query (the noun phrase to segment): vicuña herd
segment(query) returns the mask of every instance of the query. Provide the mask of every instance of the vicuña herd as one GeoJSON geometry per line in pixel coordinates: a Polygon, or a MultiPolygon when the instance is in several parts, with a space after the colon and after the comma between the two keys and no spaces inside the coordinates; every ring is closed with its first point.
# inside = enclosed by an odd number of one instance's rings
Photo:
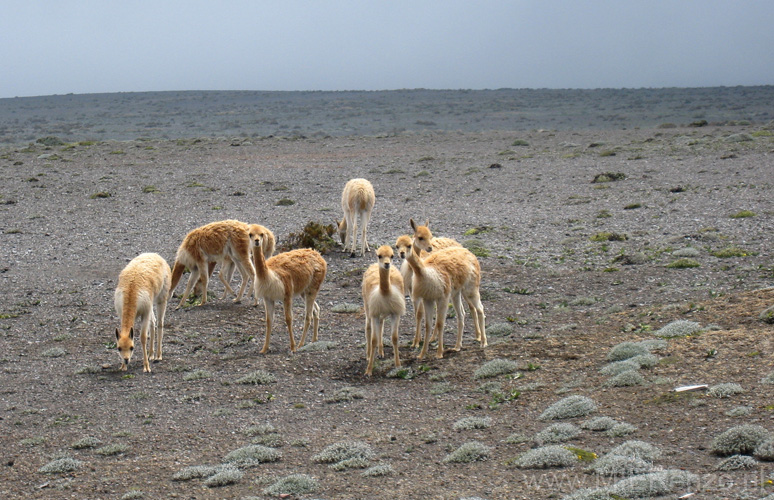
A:
{"type": "MultiPolygon", "coordinates": [[[[177,309],[184,305],[192,293],[200,295],[202,305],[206,303],[209,278],[217,264],[221,264],[219,278],[225,288],[223,300],[231,293],[239,303],[251,279],[255,306],[262,299],[265,307],[266,331],[262,354],[268,353],[276,303],[282,301],[291,352],[304,345],[308,331],[312,328],[312,343],[318,340],[320,309],[316,299],[327,273],[327,263],[320,253],[312,249],[297,249],[274,255],[276,236],[267,228],[258,224],[248,224],[235,220],[224,220],[199,227],[189,232],[179,247],[172,270],[162,257],[154,253],[144,253],[133,259],[120,274],[115,294],[115,307],[122,325],[116,329],[116,344],[122,361],[120,369],[126,371],[134,349],[134,322],[139,319],[144,371],[151,372],[149,361],[162,361],[163,324],[167,305],[186,268],[191,273],[177,309]],[[304,298],[304,321],[300,341],[296,343],[293,332],[292,302],[295,297],[304,298]],[[235,268],[239,270],[241,282],[237,293],[230,285],[235,268]]],[[[423,346],[417,358],[424,358],[432,341],[437,340],[436,358],[443,358],[445,320],[450,301],[455,310],[457,321],[457,337],[454,350],[461,350],[465,316],[463,301],[468,305],[480,347],[487,347],[484,313],[479,290],[481,279],[480,265],[475,255],[451,238],[434,238],[427,222],[420,226],[411,219],[409,223],[414,235],[401,235],[394,246],[404,261],[399,271],[392,263],[395,253],[390,245],[380,246],[376,252],[377,261],[365,271],[362,281],[362,298],[365,315],[366,375],[372,375],[376,353],[384,357],[383,338],[385,321],[390,320],[395,367],[401,367],[398,343],[400,319],[406,312],[405,296],[409,295],[414,306],[416,328],[412,348],[423,346]],[[434,328],[430,327],[433,311],[435,315],[434,328]]],[[[353,179],[346,183],[342,195],[343,219],[337,223],[344,251],[355,255],[360,226],[360,255],[370,250],[367,240],[367,229],[375,202],[374,187],[365,179],[353,179]]]]}

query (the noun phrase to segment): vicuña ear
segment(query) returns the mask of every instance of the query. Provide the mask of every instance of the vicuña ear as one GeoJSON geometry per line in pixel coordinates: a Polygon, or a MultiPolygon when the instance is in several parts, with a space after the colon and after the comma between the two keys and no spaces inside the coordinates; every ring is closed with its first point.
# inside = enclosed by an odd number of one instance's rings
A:
{"type": "Polygon", "coordinates": [[[425,226],[429,228],[429,224],[430,225],[429,219],[427,219],[425,225],[425,226]]]}
{"type": "Polygon", "coordinates": [[[119,329],[117,328],[116,327],[115,334],[117,339],[121,338],[120,337],[119,329]]]}
{"type": "Polygon", "coordinates": [[[134,332],[133,328],[134,327],[130,328],[130,337],[133,341],[134,336],[134,332]]]}
{"type": "Polygon", "coordinates": [[[412,217],[410,220],[410,225],[413,230],[416,231],[416,225],[412,217]]]}

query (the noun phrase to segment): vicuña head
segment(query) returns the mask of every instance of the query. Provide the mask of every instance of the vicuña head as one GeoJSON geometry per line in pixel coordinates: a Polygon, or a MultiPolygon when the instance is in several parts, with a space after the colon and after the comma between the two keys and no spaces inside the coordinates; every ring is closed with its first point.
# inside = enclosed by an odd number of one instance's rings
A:
{"type": "Polygon", "coordinates": [[[121,370],[127,370],[129,363],[131,360],[134,350],[134,331],[132,326],[127,332],[121,333],[117,327],[116,330],[116,334],[118,354],[122,361],[121,370]]]}
{"type": "Polygon", "coordinates": [[[412,217],[409,222],[414,231],[413,240],[413,246],[417,247],[419,250],[423,250],[430,253],[433,249],[431,243],[433,237],[429,227],[429,220],[423,225],[417,225],[412,217]]]}

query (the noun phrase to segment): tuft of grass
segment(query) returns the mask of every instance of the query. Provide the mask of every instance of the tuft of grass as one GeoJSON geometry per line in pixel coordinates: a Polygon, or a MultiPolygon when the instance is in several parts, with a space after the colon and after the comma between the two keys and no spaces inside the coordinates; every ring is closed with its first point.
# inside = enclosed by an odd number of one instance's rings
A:
{"type": "Polygon", "coordinates": [[[720,471],[733,471],[737,470],[755,468],[758,464],[757,460],[747,455],[733,455],[723,460],[715,466],[715,470],[720,471]]]}
{"type": "Polygon", "coordinates": [[[394,473],[394,470],[390,464],[380,464],[367,469],[361,473],[362,476],[367,477],[381,477],[391,475],[394,473]]]}
{"type": "Polygon", "coordinates": [[[551,444],[565,442],[575,438],[581,433],[580,429],[576,426],[570,423],[557,423],[549,426],[537,433],[534,437],[535,441],[542,444],[551,444]]]}
{"type": "Polygon", "coordinates": [[[642,207],[642,204],[640,203],[632,203],[624,206],[624,210],[629,210],[638,209],[642,207]]]}
{"type": "Polygon", "coordinates": [[[771,438],[771,435],[767,429],[759,425],[746,424],[732,427],[716,437],[712,442],[711,446],[711,450],[714,454],[722,456],[727,456],[739,454],[750,454],[754,452],[757,447],[771,438]]]}
{"type": "Polygon", "coordinates": [[[395,367],[386,374],[386,378],[397,378],[405,380],[410,380],[414,378],[417,374],[411,367],[395,367]]]}
{"type": "Polygon", "coordinates": [[[481,240],[477,239],[463,241],[462,245],[477,257],[481,258],[485,258],[490,256],[490,252],[488,248],[486,248],[484,244],[481,240]]]}
{"type": "Polygon", "coordinates": [[[590,241],[594,242],[617,241],[624,241],[628,240],[628,235],[624,234],[612,232],[598,232],[590,237],[590,241]]]}
{"type": "Polygon", "coordinates": [[[276,377],[272,374],[263,370],[257,370],[246,375],[236,380],[235,383],[245,385],[263,385],[270,384],[276,382],[276,377]]]}
{"type": "Polygon", "coordinates": [[[596,175],[593,179],[591,183],[602,183],[613,182],[622,180],[626,179],[626,175],[624,173],[616,172],[605,172],[596,175]]]}
{"type": "Polygon", "coordinates": [[[612,437],[621,437],[632,434],[637,431],[637,427],[633,425],[626,423],[618,423],[611,428],[605,431],[605,435],[612,437]]]}
{"type": "Polygon", "coordinates": [[[644,382],[644,378],[638,371],[632,370],[625,371],[615,376],[608,381],[606,385],[613,387],[628,387],[642,385],[644,382]]]}
{"type": "Polygon", "coordinates": [[[85,437],[71,444],[72,449],[86,449],[95,448],[102,444],[102,441],[95,437],[89,437],[85,437]]]}
{"type": "Polygon", "coordinates": [[[633,457],[639,458],[648,462],[652,462],[661,456],[661,451],[655,446],[649,443],[637,440],[629,440],[610,450],[608,454],[615,455],[633,457]]]}
{"type": "Polygon", "coordinates": [[[114,443],[97,448],[94,452],[97,454],[105,456],[113,456],[122,454],[129,450],[129,446],[123,443],[114,443]]]}
{"type": "Polygon", "coordinates": [[[68,457],[63,457],[52,461],[43,466],[38,469],[38,473],[51,474],[61,474],[73,472],[81,468],[84,462],[68,457]]]}
{"type": "Polygon", "coordinates": [[[686,248],[679,249],[673,252],[672,251],[672,256],[680,258],[694,258],[700,256],[700,251],[694,247],[684,247],[686,248]]]}
{"type": "Polygon", "coordinates": [[[540,416],[540,420],[556,420],[585,416],[597,410],[597,404],[591,399],[585,396],[573,395],[565,398],[555,403],[545,410],[540,416]]]}
{"type": "MultiPolygon", "coordinates": [[[[774,306],[771,306],[761,312],[758,317],[759,320],[765,323],[774,324],[774,306]]],[[[772,382],[765,382],[768,383],[774,383],[774,378],[772,378],[772,382]]]]}
{"type": "Polygon", "coordinates": [[[647,473],[652,471],[653,465],[649,462],[637,457],[608,454],[594,462],[588,469],[588,471],[598,475],[605,476],[628,477],[629,476],[647,473]]]}
{"type": "Polygon", "coordinates": [[[734,383],[722,383],[710,387],[708,391],[708,395],[718,398],[723,398],[728,397],[745,392],[741,385],[734,383]]]}
{"type": "Polygon", "coordinates": [[[606,358],[609,361],[621,361],[640,355],[649,354],[649,349],[645,346],[641,344],[632,342],[623,342],[614,346],[609,352],[606,358]]]}
{"type": "Polygon", "coordinates": [[[731,258],[746,257],[754,254],[741,248],[734,246],[730,246],[711,252],[711,256],[712,255],[718,258],[731,258]]]}
{"type": "Polygon", "coordinates": [[[204,481],[204,485],[211,488],[225,486],[237,483],[243,478],[243,472],[236,467],[225,465],[227,466],[222,467],[214,474],[210,476],[204,481]]]}
{"type": "Polygon", "coordinates": [[[605,431],[611,428],[620,423],[611,417],[605,416],[601,416],[590,419],[581,423],[580,426],[583,429],[594,431],[605,431]]]}
{"type": "Polygon", "coordinates": [[[324,255],[330,252],[336,245],[333,235],[337,232],[333,224],[326,225],[313,221],[309,221],[304,227],[300,233],[290,233],[285,240],[285,242],[279,250],[286,251],[299,248],[312,248],[324,255]]]}
{"type": "Polygon", "coordinates": [[[102,191],[103,192],[98,192],[91,195],[89,199],[100,199],[109,198],[113,195],[112,194],[108,192],[102,191]]]}
{"type": "Polygon", "coordinates": [[[192,466],[186,467],[175,473],[172,477],[172,481],[186,481],[194,479],[206,478],[215,475],[223,466],[206,466],[200,465],[198,466],[192,466]]]}
{"type": "Polygon", "coordinates": [[[476,370],[473,375],[475,379],[493,378],[505,374],[510,374],[516,372],[518,368],[518,364],[514,361],[506,359],[499,358],[487,362],[476,370]]]}
{"type": "Polygon", "coordinates": [[[742,210],[738,212],[730,215],[729,217],[734,219],[743,218],[755,217],[756,213],[753,212],[748,210],[742,210]]]}
{"type": "Polygon", "coordinates": [[[524,469],[536,469],[559,468],[572,466],[579,460],[576,454],[564,447],[557,445],[550,445],[529,450],[517,458],[513,463],[518,467],[524,469]]]}
{"type": "Polygon", "coordinates": [[[206,379],[211,378],[212,374],[206,370],[201,369],[188,372],[183,375],[183,381],[192,381],[206,379]]]}
{"type": "Polygon", "coordinates": [[[296,497],[317,491],[319,487],[319,482],[310,476],[303,474],[293,474],[281,478],[262,491],[267,496],[284,498],[284,495],[296,497]]]}
{"type": "Polygon", "coordinates": [[[487,336],[503,337],[511,335],[514,331],[514,327],[509,323],[494,323],[496,324],[486,325],[486,332],[487,336]]]}
{"type": "Polygon", "coordinates": [[[484,429],[489,428],[492,424],[492,419],[489,417],[466,417],[459,420],[453,425],[453,429],[457,431],[479,429],[484,429]]]}
{"type": "Polygon", "coordinates": [[[702,266],[699,262],[694,259],[688,258],[680,258],[668,264],[666,267],[670,269],[681,269],[696,268],[702,266]]]}
{"type": "Polygon", "coordinates": [[[367,462],[374,457],[374,453],[370,446],[366,443],[357,441],[345,441],[332,444],[316,455],[312,456],[312,460],[317,463],[325,463],[332,464],[332,468],[339,470],[343,468],[351,468],[357,467],[366,468],[361,465],[365,463],[367,468],[367,462]]]}
{"type": "Polygon", "coordinates": [[[490,447],[478,441],[471,441],[464,444],[444,458],[442,463],[469,463],[477,461],[482,461],[488,458],[491,451],[490,447]]]}
{"type": "Polygon", "coordinates": [[[41,356],[54,358],[61,357],[67,355],[67,351],[60,347],[56,347],[45,350],[41,354],[41,356]]]}
{"type": "Polygon", "coordinates": [[[333,306],[330,310],[335,313],[359,313],[362,309],[359,304],[351,303],[341,303],[333,306]]]}
{"type": "Polygon", "coordinates": [[[276,202],[275,206],[291,206],[295,204],[295,201],[291,199],[287,198],[282,198],[276,202]]]}
{"type": "Polygon", "coordinates": [[[516,139],[511,145],[511,146],[520,147],[525,147],[529,146],[529,142],[523,139],[516,139]]]}
{"type": "Polygon", "coordinates": [[[229,453],[224,457],[223,462],[227,464],[231,464],[236,467],[249,467],[264,463],[275,462],[281,459],[281,453],[276,449],[260,445],[249,445],[233,451],[229,453]]]}
{"type": "Polygon", "coordinates": [[[160,191],[159,189],[152,185],[147,185],[142,188],[142,192],[145,193],[159,193],[160,191]]]}
{"type": "Polygon", "coordinates": [[[667,324],[655,332],[654,335],[664,338],[684,337],[697,334],[702,330],[701,325],[697,322],[686,320],[677,320],[667,324]]]}
{"type": "Polygon", "coordinates": [[[345,387],[336,391],[333,396],[325,400],[326,403],[335,403],[352,401],[358,399],[365,399],[365,393],[361,390],[354,387],[345,387]]]}

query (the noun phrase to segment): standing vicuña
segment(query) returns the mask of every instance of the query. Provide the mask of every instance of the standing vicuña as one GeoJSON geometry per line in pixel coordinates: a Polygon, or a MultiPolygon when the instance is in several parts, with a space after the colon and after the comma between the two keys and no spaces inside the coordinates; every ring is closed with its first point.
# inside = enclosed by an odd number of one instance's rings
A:
{"type": "Polygon", "coordinates": [[[436,313],[435,330],[433,337],[437,337],[438,346],[436,357],[442,359],[444,349],[443,330],[450,299],[452,299],[457,318],[457,341],[453,350],[461,350],[464,322],[464,310],[462,304],[462,297],[469,304],[476,331],[476,339],[480,340],[482,348],[487,345],[485,329],[485,317],[479,294],[480,280],[480,265],[476,257],[468,249],[452,247],[434,253],[431,244],[432,236],[427,223],[423,226],[418,226],[411,218],[410,223],[413,230],[413,251],[409,252],[406,257],[413,271],[412,296],[415,305],[417,335],[421,327],[421,318],[418,313],[423,306],[425,310],[425,333],[423,346],[418,358],[422,359],[427,351],[430,340],[430,316],[434,308],[436,313]],[[418,257],[421,249],[431,253],[423,260],[418,257]]]}
{"type": "MultiPolygon", "coordinates": [[[[236,295],[235,302],[239,302],[250,278],[255,275],[254,266],[250,259],[250,239],[248,234],[249,226],[242,222],[234,220],[225,220],[208,224],[195,229],[188,233],[178,249],[175,263],[173,269],[170,297],[187,266],[191,273],[185,291],[177,308],[181,307],[185,302],[196,284],[201,278],[202,296],[201,305],[207,303],[207,289],[209,277],[209,262],[222,262],[226,257],[237,266],[241,275],[241,282],[239,291],[236,295]]],[[[219,276],[226,289],[224,296],[228,293],[235,293],[226,280],[223,272],[219,276]]]]}
{"type": "Polygon", "coordinates": [[[377,258],[378,262],[371,265],[364,274],[362,284],[362,294],[365,312],[366,354],[368,363],[365,375],[372,375],[376,349],[383,356],[383,333],[385,320],[390,317],[392,325],[392,342],[394,353],[395,366],[400,367],[398,332],[399,328],[400,318],[405,312],[404,283],[400,273],[391,263],[394,254],[391,246],[385,245],[377,248],[377,258]]]}
{"type": "Polygon", "coordinates": [[[361,249],[361,257],[366,251],[370,251],[367,240],[367,228],[375,202],[375,193],[372,185],[367,179],[357,178],[347,182],[342,193],[341,205],[345,216],[341,221],[337,221],[339,234],[344,247],[343,252],[351,251],[351,256],[355,256],[358,219],[360,220],[362,234],[361,249]]]}
{"type": "Polygon", "coordinates": [[[291,352],[304,345],[309,327],[313,324],[313,342],[317,341],[318,336],[320,308],[315,300],[326,275],[327,263],[318,251],[311,249],[299,249],[281,253],[267,260],[264,256],[261,243],[266,234],[259,233],[250,235],[255,243],[254,250],[256,274],[255,287],[255,296],[256,304],[260,297],[264,300],[266,316],[266,337],[261,353],[268,352],[275,307],[275,302],[281,300],[283,304],[286,323],[289,335],[291,352]],[[297,296],[303,296],[305,303],[304,327],[300,343],[296,347],[292,326],[292,299],[297,296]]]}
{"type": "MultiPolygon", "coordinates": [[[[401,265],[400,272],[404,282],[404,289],[407,295],[411,296],[413,276],[413,272],[406,259],[407,253],[412,252],[413,242],[412,237],[408,235],[401,235],[396,241],[396,248],[401,259],[404,259],[401,265]]],[[[436,251],[452,247],[463,247],[460,243],[451,238],[439,237],[432,237],[431,246],[435,252],[436,251]]],[[[411,347],[415,348],[420,345],[421,339],[420,331],[418,329],[411,347]]],[[[419,259],[425,259],[429,254],[424,251],[420,251],[419,259]]],[[[422,306],[420,310],[416,311],[420,319],[424,316],[424,309],[422,306]]],[[[435,340],[434,335],[431,340],[435,340]]]]}
{"type": "Polygon", "coordinates": [[[140,339],[143,351],[143,372],[150,372],[149,357],[153,360],[162,360],[162,345],[164,320],[170,287],[171,275],[170,267],[162,257],[154,253],[142,253],[131,261],[120,274],[114,297],[114,304],[121,321],[120,330],[116,328],[117,348],[122,361],[120,370],[127,370],[134,348],[134,323],[138,317],[141,325],[140,339]],[[149,328],[150,330],[150,349],[146,346],[149,328]],[[158,323],[154,312],[154,303],[158,312],[158,323]]]}

